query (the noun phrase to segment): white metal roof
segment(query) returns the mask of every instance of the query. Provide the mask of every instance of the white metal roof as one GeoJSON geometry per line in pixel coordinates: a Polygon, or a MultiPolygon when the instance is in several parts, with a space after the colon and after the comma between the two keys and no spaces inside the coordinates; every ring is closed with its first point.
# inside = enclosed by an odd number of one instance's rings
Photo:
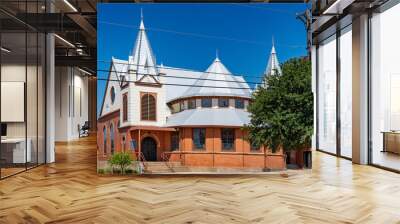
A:
{"type": "Polygon", "coordinates": [[[234,96],[238,97],[251,98],[251,91],[249,86],[242,76],[236,76],[232,75],[229,71],[223,64],[218,57],[217,57],[205,72],[198,76],[198,72],[196,72],[197,79],[191,84],[194,85],[181,94],[176,98],[171,98],[168,101],[174,100],[179,98],[183,98],[197,96],[234,96]]]}
{"type": "Polygon", "coordinates": [[[266,69],[264,73],[265,76],[278,74],[282,74],[281,68],[278,60],[277,55],[274,44],[273,43],[270,55],[266,69]]]}
{"type": "Polygon", "coordinates": [[[121,76],[127,75],[128,67],[128,61],[117,59],[113,57],[112,58],[112,65],[114,68],[118,76],[118,79],[121,80],[121,76]]]}
{"type": "Polygon", "coordinates": [[[141,79],[143,75],[151,75],[155,78],[158,73],[156,64],[156,60],[153,54],[150,43],[147,37],[143,21],[143,18],[141,18],[140,27],[136,40],[134,48],[131,56],[129,56],[129,70],[134,70],[138,72],[138,77],[136,77],[136,81],[137,80],[141,79]]]}
{"type": "Polygon", "coordinates": [[[182,96],[196,81],[203,73],[197,71],[178,68],[163,66],[159,68],[160,73],[165,74],[165,76],[161,76],[161,83],[165,84],[166,92],[166,102],[169,102],[182,96]]]}
{"type": "MultiPolygon", "coordinates": [[[[249,89],[234,89],[212,88],[213,84],[215,86],[225,86],[230,87],[230,86],[242,88],[249,88],[247,83],[224,82],[225,80],[234,81],[245,82],[244,78],[241,76],[214,74],[192,70],[172,67],[164,66],[157,66],[158,72],[165,75],[160,75],[160,80],[161,84],[166,84],[166,101],[167,103],[180,98],[195,96],[240,96],[246,98],[250,98],[251,93],[249,89]],[[192,87],[192,85],[203,86],[207,85],[211,87],[192,87]],[[203,79],[217,79],[222,81],[201,80],[203,79]]],[[[113,65],[121,81],[121,75],[127,75],[128,67],[127,62],[129,61],[112,58],[113,65]]],[[[219,67],[215,69],[222,71],[224,68],[219,67]]],[[[127,76],[126,80],[134,81],[127,76]]]]}
{"type": "Polygon", "coordinates": [[[187,110],[174,114],[170,115],[167,119],[166,126],[169,127],[195,126],[221,126],[240,127],[246,124],[250,124],[250,114],[242,109],[224,108],[198,108],[196,109],[187,110]]]}

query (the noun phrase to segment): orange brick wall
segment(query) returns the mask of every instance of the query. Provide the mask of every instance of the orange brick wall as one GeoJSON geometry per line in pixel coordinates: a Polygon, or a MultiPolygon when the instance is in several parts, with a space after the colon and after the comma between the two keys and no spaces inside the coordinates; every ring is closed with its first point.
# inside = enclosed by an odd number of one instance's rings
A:
{"type": "Polygon", "coordinates": [[[121,151],[121,146],[122,138],[121,134],[118,129],[119,113],[114,113],[116,114],[111,114],[109,118],[105,121],[98,121],[97,124],[97,141],[98,159],[102,160],[106,160],[111,153],[111,148],[110,129],[112,123],[114,127],[114,151],[117,152],[121,151]],[[107,136],[104,136],[103,131],[104,126],[106,128],[106,132],[107,136]],[[104,138],[106,138],[106,146],[104,146],[104,138]]]}
{"type": "MultiPolygon", "coordinates": [[[[221,128],[214,127],[212,128],[206,128],[206,145],[204,150],[197,150],[193,149],[192,134],[192,128],[181,128],[180,151],[175,153],[182,153],[183,157],[182,161],[188,166],[221,167],[240,167],[253,168],[282,169],[286,168],[285,159],[281,151],[273,153],[269,150],[265,152],[263,147],[259,150],[255,151],[251,151],[250,145],[246,139],[246,133],[240,128],[235,128],[235,135],[234,150],[230,151],[222,151],[221,132],[221,128]]],[[[178,157],[176,155],[174,159],[175,161],[178,157]]]]}
{"type": "MultiPolygon", "coordinates": [[[[249,168],[265,168],[273,170],[284,169],[286,164],[282,151],[273,153],[269,150],[265,151],[263,147],[259,150],[251,151],[250,145],[246,139],[246,132],[239,128],[235,128],[235,135],[234,150],[230,151],[222,151],[221,128],[217,127],[207,127],[206,132],[205,150],[193,150],[192,128],[180,128],[180,140],[179,151],[173,152],[170,158],[171,161],[181,161],[185,166],[206,167],[229,167],[236,168],[240,167],[249,168]]],[[[98,143],[98,160],[106,160],[110,155],[110,149],[109,128],[112,121],[116,127],[118,123],[119,115],[112,117],[106,121],[98,121],[98,133],[97,137],[98,143]],[[103,153],[104,146],[103,143],[103,128],[105,124],[107,131],[106,153],[103,153]]],[[[147,136],[153,137],[157,142],[157,157],[160,162],[162,159],[162,153],[171,151],[171,145],[170,138],[171,132],[167,131],[151,130],[140,130],[141,140],[147,136]]],[[[138,147],[138,130],[134,127],[122,129],[115,129],[115,152],[123,151],[130,151],[130,143],[131,139],[135,139],[138,147]],[[122,138],[123,134],[126,136],[125,145],[123,145],[122,138]]]]}
{"type": "MultiPolygon", "coordinates": [[[[135,127],[125,128],[117,128],[119,118],[119,114],[111,117],[106,121],[98,121],[97,144],[97,154],[98,160],[107,160],[111,155],[111,150],[110,129],[111,121],[114,125],[114,148],[115,152],[125,151],[129,152],[134,153],[130,148],[130,143],[132,139],[136,140],[136,152],[139,146],[138,141],[139,131],[135,127]],[[106,127],[107,132],[107,136],[104,136],[103,131],[103,127],[106,127]],[[104,137],[106,137],[106,146],[104,149],[104,137]],[[122,136],[125,136],[125,145],[123,142],[122,136]]],[[[141,140],[146,137],[149,136],[155,139],[157,143],[157,159],[161,161],[162,160],[161,156],[164,151],[170,151],[170,132],[167,131],[141,130],[141,140]]]]}

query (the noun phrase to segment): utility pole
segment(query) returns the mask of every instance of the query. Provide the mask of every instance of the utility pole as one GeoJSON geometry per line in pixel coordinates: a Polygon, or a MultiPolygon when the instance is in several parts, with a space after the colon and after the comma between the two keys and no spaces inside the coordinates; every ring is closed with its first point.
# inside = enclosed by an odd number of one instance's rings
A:
{"type": "Polygon", "coordinates": [[[304,25],[307,33],[307,48],[308,56],[309,60],[311,60],[311,56],[312,38],[311,30],[312,16],[311,11],[312,10],[308,9],[302,13],[298,13],[296,14],[296,18],[303,22],[304,25]]]}

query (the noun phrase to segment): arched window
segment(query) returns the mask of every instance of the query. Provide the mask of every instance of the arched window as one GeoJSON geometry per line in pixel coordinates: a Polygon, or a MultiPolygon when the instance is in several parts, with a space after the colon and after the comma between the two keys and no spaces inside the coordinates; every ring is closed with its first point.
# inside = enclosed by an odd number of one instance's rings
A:
{"type": "Polygon", "coordinates": [[[114,154],[114,127],[113,123],[111,123],[110,128],[110,134],[111,150],[111,154],[114,154]]]}
{"type": "Polygon", "coordinates": [[[154,121],[156,121],[156,98],[152,95],[148,93],[145,94],[141,96],[141,120],[154,121]]]}
{"type": "Polygon", "coordinates": [[[107,152],[107,131],[106,126],[104,126],[103,131],[103,151],[104,149],[103,153],[106,154],[107,152]]]}
{"type": "Polygon", "coordinates": [[[124,134],[122,137],[122,144],[121,142],[122,147],[121,147],[123,152],[124,150],[125,152],[126,138],[124,134]]]}
{"type": "Polygon", "coordinates": [[[123,97],[123,120],[124,122],[128,120],[128,101],[127,94],[124,94],[123,97]]]}
{"type": "Polygon", "coordinates": [[[114,104],[115,100],[115,88],[113,87],[111,87],[110,94],[111,99],[111,103],[114,104]]]}

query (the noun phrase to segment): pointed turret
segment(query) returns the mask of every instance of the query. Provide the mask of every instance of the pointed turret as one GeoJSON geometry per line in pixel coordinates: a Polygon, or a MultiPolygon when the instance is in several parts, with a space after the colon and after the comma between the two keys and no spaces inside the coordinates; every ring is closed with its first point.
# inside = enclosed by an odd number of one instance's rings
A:
{"type": "Polygon", "coordinates": [[[132,54],[129,58],[129,65],[130,63],[129,71],[135,76],[131,78],[133,78],[136,80],[141,80],[145,76],[150,76],[159,81],[157,76],[158,74],[158,70],[156,65],[156,61],[151,48],[150,43],[147,37],[143,20],[143,15],[141,12],[141,20],[138,34],[136,40],[134,48],[132,54]]]}
{"type": "Polygon", "coordinates": [[[247,84],[243,83],[244,82],[243,78],[238,76],[234,76],[224,65],[217,55],[216,55],[215,59],[203,74],[193,83],[193,87],[188,88],[180,97],[185,98],[185,97],[202,96],[229,96],[248,97],[250,94],[249,90],[245,88],[249,88],[247,84]]]}
{"type": "Polygon", "coordinates": [[[281,68],[278,60],[277,55],[274,44],[274,40],[272,43],[272,47],[270,55],[266,69],[264,73],[263,85],[264,84],[265,86],[265,81],[269,75],[278,75],[282,74],[281,68]]]}
{"type": "Polygon", "coordinates": [[[206,73],[210,73],[224,75],[230,75],[231,73],[224,65],[220,60],[218,56],[218,51],[216,54],[216,57],[211,65],[210,65],[206,71],[206,73]]]}

